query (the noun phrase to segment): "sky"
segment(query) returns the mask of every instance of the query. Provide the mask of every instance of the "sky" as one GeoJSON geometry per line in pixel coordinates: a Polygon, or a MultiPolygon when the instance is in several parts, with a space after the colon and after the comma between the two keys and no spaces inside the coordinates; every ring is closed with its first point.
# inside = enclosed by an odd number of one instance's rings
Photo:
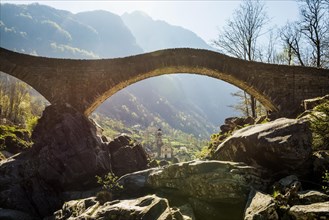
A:
{"type": "MultiPolygon", "coordinates": [[[[222,0],[202,1],[187,1],[189,0],[177,1],[172,0],[166,1],[153,1],[149,0],[145,1],[103,1],[91,1],[85,0],[81,1],[77,0],[62,0],[52,1],[48,0],[38,1],[26,1],[0,0],[1,3],[28,4],[37,2],[40,4],[48,5],[58,9],[66,10],[75,13],[94,10],[106,10],[116,14],[120,15],[138,10],[144,12],[156,20],[163,20],[173,25],[181,26],[194,32],[208,43],[216,39],[218,33],[218,29],[224,26],[226,21],[231,17],[233,12],[239,5],[242,1],[226,1],[222,0]]],[[[298,16],[298,4],[296,1],[282,0],[274,0],[270,1],[264,1],[265,3],[266,10],[270,19],[268,30],[275,26],[279,27],[284,25],[288,20],[291,21],[297,20],[298,16]]]]}

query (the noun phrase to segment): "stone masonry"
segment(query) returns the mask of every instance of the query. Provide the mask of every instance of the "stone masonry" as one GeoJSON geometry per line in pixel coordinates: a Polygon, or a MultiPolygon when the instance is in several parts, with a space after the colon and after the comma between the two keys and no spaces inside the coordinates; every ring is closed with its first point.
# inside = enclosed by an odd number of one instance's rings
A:
{"type": "Polygon", "coordinates": [[[39,57],[21,54],[0,48],[0,71],[13,76],[29,84],[41,94],[52,104],[68,104],[87,115],[97,108],[102,102],[120,90],[134,83],[150,77],[175,73],[188,73],[204,75],[225,81],[238,87],[255,97],[269,110],[279,116],[292,116],[297,114],[301,109],[302,100],[329,94],[329,70],[307,67],[279,65],[247,61],[234,58],[212,51],[186,48],[178,49],[167,49],[139,55],[121,58],[92,60],[82,60],[60,59],[39,57]]]}

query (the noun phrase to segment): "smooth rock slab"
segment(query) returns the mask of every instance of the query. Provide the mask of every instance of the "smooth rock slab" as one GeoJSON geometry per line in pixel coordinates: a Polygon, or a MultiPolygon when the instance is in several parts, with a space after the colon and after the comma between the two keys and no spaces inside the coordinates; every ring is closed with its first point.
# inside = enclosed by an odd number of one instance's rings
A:
{"type": "Polygon", "coordinates": [[[324,202],[322,203],[315,203],[308,205],[296,205],[290,208],[289,213],[294,219],[303,220],[328,220],[329,218],[329,202],[324,202]]]}
{"type": "Polygon", "coordinates": [[[229,161],[242,162],[255,167],[260,166],[273,171],[282,171],[289,172],[301,169],[311,155],[312,151],[311,134],[309,127],[309,122],[305,119],[290,119],[283,118],[264,124],[255,125],[244,128],[237,131],[229,138],[219,145],[214,154],[212,159],[225,160],[229,161]]]}
{"type": "Polygon", "coordinates": [[[251,186],[259,189],[266,187],[266,181],[261,178],[262,171],[258,169],[248,166],[242,163],[238,163],[223,161],[191,161],[170,165],[166,167],[148,170],[134,173],[123,176],[119,181],[123,185],[124,189],[128,188],[131,190],[139,191],[142,189],[159,190],[170,194],[196,198],[202,200],[209,202],[238,203],[245,202],[248,196],[251,186]]]}

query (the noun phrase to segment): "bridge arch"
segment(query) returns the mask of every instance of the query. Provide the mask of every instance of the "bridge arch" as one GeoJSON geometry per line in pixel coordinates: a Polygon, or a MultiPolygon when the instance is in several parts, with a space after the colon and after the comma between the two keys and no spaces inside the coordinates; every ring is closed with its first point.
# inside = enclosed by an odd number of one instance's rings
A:
{"type": "Polygon", "coordinates": [[[167,49],[129,57],[110,59],[86,60],[59,59],[31,56],[17,53],[1,48],[0,53],[0,71],[7,73],[29,84],[41,94],[52,104],[68,104],[87,115],[88,115],[107,98],[128,85],[150,77],[176,73],[191,73],[204,75],[219,79],[234,85],[255,96],[265,107],[281,116],[291,116],[297,113],[300,108],[302,100],[329,94],[329,70],[316,68],[268,64],[237,59],[212,51],[186,48],[174,49],[167,49]]]}
{"type": "Polygon", "coordinates": [[[88,115],[101,105],[105,100],[109,98],[116,93],[125,88],[133,84],[149,78],[170,74],[193,74],[211,77],[215,80],[221,80],[237,87],[251,95],[253,95],[257,100],[263,104],[266,109],[274,112],[278,111],[278,108],[271,100],[266,94],[262,93],[256,89],[251,85],[247,84],[233,76],[212,69],[201,67],[177,66],[175,67],[165,67],[159,68],[149,72],[138,73],[133,77],[126,81],[120,83],[115,86],[110,88],[97,98],[91,106],[86,110],[86,114],[88,115]]]}

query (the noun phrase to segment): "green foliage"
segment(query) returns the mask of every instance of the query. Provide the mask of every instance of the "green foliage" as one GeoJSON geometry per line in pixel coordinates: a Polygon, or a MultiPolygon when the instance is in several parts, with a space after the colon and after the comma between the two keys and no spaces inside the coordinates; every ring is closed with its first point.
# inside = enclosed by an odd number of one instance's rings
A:
{"type": "Polygon", "coordinates": [[[111,172],[107,174],[103,177],[97,176],[96,175],[97,183],[103,186],[101,187],[105,190],[113,192],[117,192],[123,189],[123,186],[118,183],[118,177],[113,174],[111,172]]]}
{"type": "Polygon", "coordinates": [[[0,161],[4,160],[5,159],[7,158],[0,152],[0,161]]]}
{"type": "Polygon", "coordinates": [[[282,196],[281,192],[279,191],[281,190],[274,190],[272,194],[272,196],[275,200],[278,196],[282,196]]]}
{"type": "Polygon", "coordinates": [[[0,73],[0,118],[5,118],[15,124],[22,126],[27,126],[30,131],[32,131],[32,128],[37,119],[35,118],[41,116],[47,102],[42,96],[36,93],[34,89],[25,83],[15,78],[2,73],[0,73]]]}
{"type": "Polygon", "coordinates": [[[102,177],[96,175],[97,183],[101,185],[103,190],[99,192],[96,194],[96,198],[99,202],[100,204],[104,204],[105,202],[110,201],[113,199],[113,194],[120,192],[123,188],[123,186],[118,183],[118,177],[113,174],[111,172],[102,177]]]}
{"type": "Polygon", "coordinates": [[[314,108],[314,112],[312,113],[311,114],[311,128],[313,135],[313,148],[316,149],[329,149],[329,101],[326,102],[322,104],[321,104],[314,108]]]}
{"type": "Polygon", "coordinates": [[[39,117],[35,116],[32,116],[30,119],[29,117],[26,123],[26,128],[31,134],[37,124],[38,122],[39,117]]]}
{"type": "Polygon", "coordinates": [[[209,143],[208,144],[208,155],[210,158],[213,153],[222,142],[228,137],[232,135],[233,131],[231,132],[224,133],[220,132],[216,134],[211,135],[211,138],[209,143]]]}
{"type": "Polygon", "coordinates": [[[12,153],[17,153],[31,147],[32,143],[29,138],[30,132],[25,129],[19,128],[15,126],[1,125],[0,126],[0,150],[5,150],[12,153]]]}
{"type": "Polygon", "coordinates": [[[210,150],[208,146],[205,146],[201,149],[202,150],[195,153],[195,157],[199,159],[206,159],[209,154],[210,154],[210,150]]]}
{"type": "Polygon", "coordinates": [[[329,174],[328,170],[326,170],[323,175],[322,178],[322,183],[323,183],[322,187],[323,191],[327,194],[329,194],[329,174]]]}

